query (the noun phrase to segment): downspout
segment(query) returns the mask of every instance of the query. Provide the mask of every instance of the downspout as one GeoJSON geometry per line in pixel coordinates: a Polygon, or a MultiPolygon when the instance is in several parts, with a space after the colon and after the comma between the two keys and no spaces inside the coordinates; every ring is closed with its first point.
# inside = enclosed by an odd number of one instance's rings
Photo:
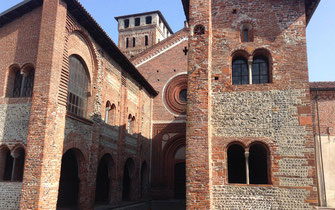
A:
{"type": "Polygon", "coordinates": [[[318,140],[316,148],[318,153],[320,154],[320,157],[317,157],[318,161],[319,169],[319,183],[320,191],[319,189],[320,206],[322,207],[326,207],[327,205],[326,193],[325,188],[325,182],[324,175],[323,160],[322,149],[321,138],[321,134],[319,112],[319,103],[318,105],[319,90],[316,90],[316,106],[317,112],[318,130],[318,140]]]}

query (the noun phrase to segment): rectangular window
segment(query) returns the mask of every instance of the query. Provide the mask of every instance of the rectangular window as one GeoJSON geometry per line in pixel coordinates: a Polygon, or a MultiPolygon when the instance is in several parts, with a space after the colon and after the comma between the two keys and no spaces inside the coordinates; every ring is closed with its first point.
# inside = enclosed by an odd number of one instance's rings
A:
{"type": "Polygon", "coordinates": [[[148,37],[146,34],[145,39],[145,46],[148,46],[148,40],[149,42],[148,37]]]}
{"type": "Polygon", "coordinates": [[[136,45],[136,40],[134,36],[133,38],[133,47],[137,46],[136,45]]]}
{"type": "Polygon", "coordinates": [[[126,48],[130,47],[129,46],[129,38],[126,38],[126,48]]]}
{"type": "Polygon", "coordinates": [[[129,27],[129,19],[125,19],[124,22],[124,27],[127,28],[129,27]]]}
{"type": "Polygon", "coordinates": [[[152,24],[152,16],[147,16],[146,19],[146,24],[152,24]]]}
{"type": "Polygon", "coordinates": [[[135,26],[140,26],[140,18],[135,18],[135,26]]]}

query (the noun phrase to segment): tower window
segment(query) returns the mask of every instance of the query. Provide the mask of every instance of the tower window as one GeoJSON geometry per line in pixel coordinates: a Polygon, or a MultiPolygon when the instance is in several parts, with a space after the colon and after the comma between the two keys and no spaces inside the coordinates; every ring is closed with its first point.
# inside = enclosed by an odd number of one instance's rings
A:
{"type": "Polygon", "coordinates": [[[129,38],[126,38],[126,48],[130,47],[129,46],[129,38]]]}
{"type": "Polygon", "coordinates": [[[133,38],[133,47],[137,46],[136,45],[136,40],[134,36],[133,38]]]}
{"type": "Polygon", "coordinates": [[[233,62],[232,73],[232,84],[234,85],[249,84],[249,72],[248,67],[247,60],[241,57],[238,57],[240,58],[236,58],[233,62]]]}
{"type": "Polygon", "coordinates": [[[249,170],[250,176],[249,174],[250,180],[250,184],[267,184],[269,183],[268,176],[268,168],[267,159],[268,157],[266,147],[261,144],[255,144],[250,147],[249,152],[249,170]]]}
{"type": "Polygon", "coordinates": [[[252,84],[259,84],[268,83],[269,81],[269,67],[268,62],[266,58],[262,56],[257,56],[259,57],[255,57],[252,64],[252,84]]]}
{"type": "Polygon", "coordinates": [[[124,22],[124,27],[127,28],[129,27],[129,19],[125,19],[124,22]]]}
{"type": "Polygon", "coordinates": [[[148,46],[149,39],[147,35],[145,37],[145,46],[148,46]]]}
{"type": "Polygon", "coordinates": [[[140,26],[140,18],[135,18],[135,26],[140,26]]]}
{"type": "Polygon", "coordinates": [[[152,16],[147,16],[146,19],[146,24],[152,24],[152,16]]]}

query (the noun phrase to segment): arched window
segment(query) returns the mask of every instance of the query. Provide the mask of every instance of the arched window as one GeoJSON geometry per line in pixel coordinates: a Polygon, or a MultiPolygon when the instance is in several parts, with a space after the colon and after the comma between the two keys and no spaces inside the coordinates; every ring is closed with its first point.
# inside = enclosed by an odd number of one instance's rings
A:
{"type": "Polygon", "coordinates": [[[242,146],[237,144],[232,144],[234,145],[229,146],[227,153],[228,159],[228,182],[231,183],[246,183],[246,169],[245,152],[244,148],[242,146]]]}
{"type": "Polygon", "coordinates": [[[145,37],[145,46],[148,46],[149,42],[149,39],[147,35],[145,37]]]}
{"type": "Polygon", "coordinates": [[[131,125],[132,118],[132,115],[130,114],[129,113],[128,119],[127,132],[130,133],[131,131],[131,127],[132,123],[131,125]]]}
{"type": "Polygon", "coordinates": [[[109,101],[108,100],[106,104],[105,117],[105,123],[107,123],[108,125],[109,121],[109,112],[111,108],[111,105],[109,101]]]}
{"type": "Polygon", "coordinates": [[[137,46],[136,45],[136,40],[134,36],[133,38],[133,47],[137,46]]]}
{"type": "Polygon", "coordinates": [[[252,65],[252,83],[254,84],[258,84],[269,83],[269,67],[267,58],[263,56],[256,56],[258,57],[254,57],[252,65]]]}
{"type": "Polygon", "coordinates": [[[249,42],[249,30],[248,29],[244,29],[243,32],[243,41],[245,42],[249,42]]]}
{"type": "Polygon", "coordinates": [[[234,85],[249,84],[249,75],[248,64],[246,59],[242,57],[239,57],[233,60],[232,73],[232,84],[234,85]]]}
{"type": "Polygon", "coordinates": [[[88,96],[88,91],[89,79],[87,74],[86,65],[76,56],[70,56],[69,61],[69,75],[68,94],[68,98],[67,111],[75,115],[82,117],[86,117],[86,113],[88,96]]]}
{"type": "Polygon", "coordinates": [[[105,117],[105,123],[109,124],[110,125],[115,125],[116,109],[116,107],[113,103],[111,106],[111,104],[108,100],[106,104],[105,117]]]}
{"type": "Polygon", "coordinates": [[[31,97],[33,92],[34,80],[34,69],[32,68],[26,68],[22,71],[18,70],[16,70],[14,80],[13,92],[12,97],[31,97]]]}
{"type": "Polygon", "coordinates": [[[126,38],[126,48],[130,47],[129,46],[129,38],[126,38]]]}
{"type": "Polygon", "coordinates": [[[267,184],[269,183],[268,170],[268,155],[267,148],[262,144],[257,143],[252,145],[249,149],[249,170],[250,184],[267,184]]]}
{"type": "Polygon", "coordinates": [[[146,24],[151,24],[152,22],[152,16],[147,16],[146,19],[146,24]]]}
{"type": "Polygon", "coordinates": [[[23,148],[19,147],[11,154],[10,150],[7,148],[2,148],[0,151],[1,159],[0,164],[1,162],[1,170],[0,170],[2,174],[1,180],[8,181],[22,181],[23,177],[23,173],[25,157],[25,152],[23,148]]]}

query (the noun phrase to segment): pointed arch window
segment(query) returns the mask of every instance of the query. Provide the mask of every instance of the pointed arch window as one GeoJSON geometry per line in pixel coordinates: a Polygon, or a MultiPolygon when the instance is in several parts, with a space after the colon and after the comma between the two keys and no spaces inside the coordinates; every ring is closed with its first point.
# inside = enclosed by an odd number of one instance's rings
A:
{"type": "Polygon", "coordinates": [[[8,181],[22,181],[23,177],[23,173],[25,157],[25,151],[23,148],[19,147],[14,150],[13,154],[11,154],[10,150],[7,148],[3,148],[0,150],[0,154],[1,174],[1,180],[8,181]]]}
{"type": "Polygon", "coordinates": [[[113,125],[113,127],[116,123],[116,119],[115,121],[116,115],[116,108],[115,104],[111,104],[108,100],[106,104],[105,119],[105,123],[110,124],[108,125],[113,125]]]}
{"type": "Polygon", "coordinates": [[[86,64],[77,56],[70,56],[69,61],[69,74],[68,95],[68,99],[67,110],[68,112],[81,117],[86,117],[86,113],[88,97],[88,91],[89,79],[88,77],[86,64]]]}
{"type": "Polygon", "coordinates": [[[135,116],[133,116],[130,114],[129,113],[128,120],[128,127],[127,125],[128,129],[127,130],[129,134],[133,134],[135,131],[135,116]]]}

